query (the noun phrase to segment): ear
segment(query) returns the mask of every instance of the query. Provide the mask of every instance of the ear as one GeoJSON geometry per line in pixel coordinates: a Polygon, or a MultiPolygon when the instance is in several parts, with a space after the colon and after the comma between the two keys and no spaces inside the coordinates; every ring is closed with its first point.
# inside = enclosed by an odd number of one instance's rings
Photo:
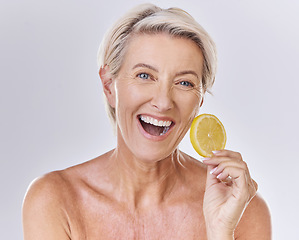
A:
{"type": "Polygon", "coordinates": [[[113,79],[111,73],[110,75],[109,67],[108,65],[104,65],[106,66],[100,68],[99,73],[99,75],[101,79],[103,87],[103,90],[106,97],[110,106],[114,108],[115,108],[115,93],[113,79]]]}
{"type": "Polygon", "coordinates": [[[202,107],[204,100],[204,95],[201,100],[200,107],[202,107]]]}
{"type": "Polygon", "coordinates": [[[199,106],[199,108],[201,108],[203,104],[205,96],[207,90],[203,87],[200,89],[200,94],[201,98],[199,106]]]}

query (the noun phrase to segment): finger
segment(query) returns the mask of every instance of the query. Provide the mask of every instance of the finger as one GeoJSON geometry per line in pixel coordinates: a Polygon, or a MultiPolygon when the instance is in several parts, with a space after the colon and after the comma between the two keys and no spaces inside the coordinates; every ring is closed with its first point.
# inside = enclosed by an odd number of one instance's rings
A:
{"type": "Polygon", "coordinates": [[[231,159],[227,157],[212,157],[210,158],[206,158],[202,159],[203,163],[207,165],[218,165],[222,162],[224,161],[228,161],[231,159]]]}
{"type": "Polygon", "coordinates": [[[255,191],[259,190],[258,189],[258,185],[257,182],[253,179],[251,179],[252,181],[252,183],[254,187],[255,191]]]}
{"type": "Polygon", "coordinates": [[[223,181],[229,177],[230,175],[232,184],[231,185],[232,191],[232,195],[233,195],[235,199],[239,199],[243,202],[247,202],[250,200],[251,196],[251,188],[247,181],[246,180],[247,178],[245,173],[243,169],[238,168],[234,167],[229,167],[225,169],[216,177],[219,181],[223,181]]]}
{"type": "Polygon", "coordinates": [[[250,202],[255,195],[256,195],[257,191],[254,187],[250,187],[249,190],[250,197],[248,198],[248,202],[250,202]]]}
{"type": "Polygon", "coordinates": [[[239,158],[242,159],[242,155],[238,152],[233,151],[225,149],[221,150],[215,151],[213,153],[213,156],[223,156],[235,158],[239,158]]]}
{"type": "Polygon", "coordinates": [[[207,169],[206,185],[206,188],[208,188],[213,185],[216,184],[220,183],[219,182],[217,178],[215,177],[217,176],[210,173],[212,171],[213,167],[214,166],[208,166],[207,169]]]}
{"type": "Polygon", "coordinates": [[[239,163],[243,162],[242,158],[238,157],[221,156],[214,156],[210,158],[206,158],[202,159],[203,163],[207,165],[218,165],[223,162],[230,162],[228,161],[241,162],[239,163]]]}
{"type": "Polygon", "coordinates": [[[226,168],[230,167],[234,167],[241,168],[247,171],[248,171],[248,169],[247,165],[244,161],[240,161],[226,160],[228,161],[223,161],[219,163],[216,167],[212,169],[211,173],[215,175],[217,175],[221,173],[226,168]]]}
{"type": "Polygon", "coordinates": [[[257,190],[255,186],[254,182],[251,178],[248,171],[242,168],[234,167],[226,167],[220,174],[215,177],[221,181],[225,181],[228,177],[231,177],[233,192],[232,192],[234,196],[247,202],[249,202],[256,193],[257,190]]]}
{"type": "Polygon", "coordinates": [[[252,178],[250,181],[249,187],[250,185],[250,196],[251,196],[250,200],[255,196],[258,189],[258,185],[252,178]]]}
{"type": "Polygon", "coordinates": [[[242,184],[246,182],[246,174],[244,170],[244,169],[236,167],[230,166],[223,169],[223,170],[218,172],[218,173],[212,174],[217,176],[215,177],[219,179],[219,180],[223,180],[229,177],[229,176],[234,180],[238,179],[243,178],[244,181],[241,181],[242,184]]]}

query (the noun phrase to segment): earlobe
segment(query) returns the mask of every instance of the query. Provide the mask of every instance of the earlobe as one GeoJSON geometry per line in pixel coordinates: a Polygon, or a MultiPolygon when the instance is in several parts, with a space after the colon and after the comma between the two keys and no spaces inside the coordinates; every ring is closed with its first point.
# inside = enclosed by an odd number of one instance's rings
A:
{"type": "Polygon", "coordinates": [[[201,108],[202,106],[204,101],[204,97],[202,97],[200,105],[201,108]]]}
{"type": "Polygon", "coordinates": [[[99,73],[99,75],[101,79],[104,93],[107,99],[110,106],[114,108],[115,108],[115,94],[113,80],[112,76],[109,70],[109,66],[108,65],[104,65],[106,66],[100,68],[99,73]]]}

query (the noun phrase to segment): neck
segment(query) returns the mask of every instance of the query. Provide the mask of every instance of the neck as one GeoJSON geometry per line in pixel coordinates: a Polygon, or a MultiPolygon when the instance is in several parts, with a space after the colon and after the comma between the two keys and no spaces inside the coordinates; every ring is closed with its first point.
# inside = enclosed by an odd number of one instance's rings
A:
{"type": "Polygon", "coordinates": [[[147,207],[150,205],[159,205],[168,198],[171,194],[180,177],[180,168],[182,168],[179,161],[179,150],[175,150],[171,155],[164,159],[157,161],[149,162],[145,162],[125,152],[118,148],[116,148],[110,158],[110,163],[114,173],[112,176],[114,176],[113,182],[115,183],[116,189],[115,187],[116,198],[120,201],[130,205],[129,208],[138,209],[147,207]]]}

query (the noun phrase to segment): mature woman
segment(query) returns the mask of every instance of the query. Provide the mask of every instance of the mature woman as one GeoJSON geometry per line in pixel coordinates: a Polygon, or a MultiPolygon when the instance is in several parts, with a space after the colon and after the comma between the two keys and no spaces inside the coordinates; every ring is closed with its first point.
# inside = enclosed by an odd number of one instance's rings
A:
{"type": "Polygon", "coordinates": [[[251,178],[246,164],[239,153],[227,150],[216,151],[211,158],[204,159],[203,163],[192,158],[178,149],[178,145],[188,130],[194,117],[198,114],[205,92],[209,90],[214,82],[216,67],[216,50],[213,42],[207,33],[189,14],[178,8],[162,9],[150,4],[145,4],[133,9],[117,22],[104,38],[99,51],[99,73],[102,81],[108,112],[115,127],[117,138],[116,148],[88,162],[60,171],[50,173],[38,179],[31,185],[25,198],[23,210],[24,234],[25,240],[70,239],[74,240],[91,239],[198,239],[222,240],[231,239],[271,239],[270,216],[266,204],[256,193],[257,185],[251,178]],[[231,181],[224,183],[229,175],[231,181]]]}

